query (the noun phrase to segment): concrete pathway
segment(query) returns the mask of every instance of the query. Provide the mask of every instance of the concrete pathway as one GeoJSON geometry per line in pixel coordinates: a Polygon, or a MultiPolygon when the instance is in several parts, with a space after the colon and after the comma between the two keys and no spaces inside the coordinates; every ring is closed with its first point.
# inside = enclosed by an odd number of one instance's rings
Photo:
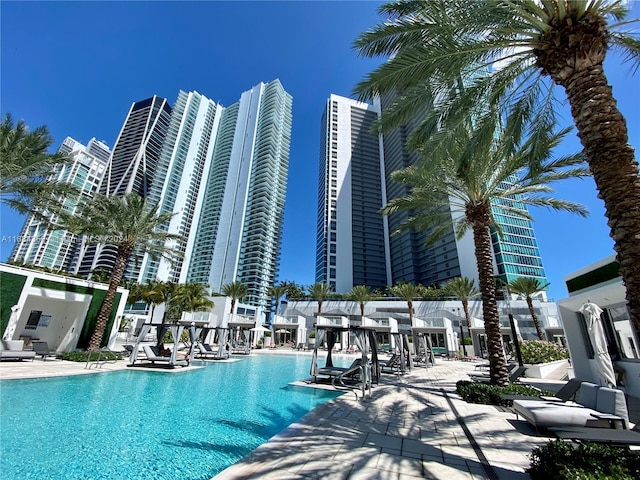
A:
{"type": "Polygon", "coordinates": [[[241,461],[216,476],[214,480],[243,479],[419,479],[527,479],[526,469],[529,465],[529,455],[533,448],[546,443],[548,438],[537,434],[526,422],[516,419],[512,411],[494,406],[466,404],[455,393],[455,383],[475,370],[472,363],[440,360],[435,367],[416,369],[406,376],[384,375],[382,384],[373,388],[371,396],[363,399],[350,392],[319,407],[254,451],[241,461]]]}

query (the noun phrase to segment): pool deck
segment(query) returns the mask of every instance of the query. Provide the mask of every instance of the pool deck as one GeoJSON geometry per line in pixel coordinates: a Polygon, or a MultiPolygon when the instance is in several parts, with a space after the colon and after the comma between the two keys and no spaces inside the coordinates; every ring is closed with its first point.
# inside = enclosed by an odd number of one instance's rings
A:
{"type": "MultiPolygon", "coordinates": [[[[539,434],[525,421],[517,418],[510,409],[486,405],[469,404],[461,400],[455,392],[455,384],[477,370],[472,362],[438,360],[435,366],[429,368],[419,367],[404,376],[383,373],[382,382],[364,399],[351,392],[318,407],[259,447],[241,460],[216,476],[214,480],[265,479],[334,479],[339,480],[376,479],[513,480],[530,478],[525,472],[532,449],[547,442],[549,437],[539,434]]],[[[126,361],[105,364],[98,368],[86,369],[84,363],[38,359],[34,361],[0,362],[0,379],[34,378],[60,375],[87,374],[128,368],[126,361]]],[[[522,379],[528,383],[556,392],[564,381],[522,379]]],[[[630,398],[629,404],[631,421],[635,423],[640,419],[639,401],[630,398]]],[[[255,354],[290,354],[295,352],[264,350],[255,354]]],[[[159,371],[174,373],[185,372],[195,367],[159,371]]]]}

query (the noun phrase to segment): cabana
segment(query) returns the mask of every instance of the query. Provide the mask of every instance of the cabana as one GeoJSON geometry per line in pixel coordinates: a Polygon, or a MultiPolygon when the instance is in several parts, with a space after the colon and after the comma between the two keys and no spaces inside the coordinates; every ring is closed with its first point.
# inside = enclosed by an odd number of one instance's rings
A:
{"type": "Polygon", "coordinates": [[[231,350],[231,354],[240,354],[249,355],[251,348],[250,335],[251,337],[251,329],[255,327],[256,322],[254,318],[252,318],[236,314],[232,314],[227,326],[230,332],[231,350]]]}
{"type": "Polygon", "coordinates": [[[400,358],[400,374],[404,374],[407,370],[411,370],[413,367],[413,361],[412,348],[409,342],[409,336],[412,332],[408,329],[403,329],[403,330],[391,333],[393,347],[399,356],[400,358]]]}
{"type": "Polygon", "coordinates": [[[360,378],[362,389],[364,395],[366,388],[370,388],[372,383],[379,384],[380,372],[380,366],[378,361],[376,336],[373,328],[360,326],[354,327],[339,325],[326,325],[316,324],[316,341],[313,353],[310,374],[316,382],[319,375],[323,375],[323,371],[328,372],[335,370],[333,363],[332,353],[333,347],[338,339],[343,337],[350,332],[361,353],[361,378],[360,378]],[[327,355],[324,367],[319,367],[318,362],[318,349],[326,341],[327,347],[327,355]]]}
{"type": "Polygon", "coordinates": [[[146,323],[142,325],[135,345],[129,358],[130,362],[129,366],[160,366],[154,362],[138,360],[138,353],[145,336],[150,332],[152,328],[156,328],[156,347],[161,345],[166,332],[170,332],[175,345],[166,363],[166,367],[173,368],[176,366],[188,366],[194,357],[194,349],[195,343],[201,332],[204,327],[209,322],[199,322],[193,321],[189,322],[179,321],[178,323],[170,324],[158,324],[146,323]],[[189,333],[190,344],[187,357],[183,359],[179,359],[177,355],[178,347],[182,333],[186,329],[189,333]]]}

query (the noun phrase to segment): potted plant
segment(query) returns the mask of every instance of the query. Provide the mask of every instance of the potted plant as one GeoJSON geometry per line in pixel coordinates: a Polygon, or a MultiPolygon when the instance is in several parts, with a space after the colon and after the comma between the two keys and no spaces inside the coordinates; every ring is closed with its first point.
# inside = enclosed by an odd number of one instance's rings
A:
{"type": "Polygon", "coordinates": [[[315,331],[311,331],[308,336],[309,338],[309,345],[315,345],[316,332],[315,331]]]}
{"type": "Polygon", "coordinates": [[[270,346],[271,344],[272,338],[271,340],[272,332],[270,331],[265,331],[264,333],[263,346],[266,348],[270,346]]]}
{"type": "Polygon", "coordinates": [[[529,340],[521,343],[520,346],[523,362],[527,368],[526,375],[532,378],[545,378],[560,368],[567,369],[568,365],[569,354],[568,350],[559,343],[540,340],[529,340]]]}

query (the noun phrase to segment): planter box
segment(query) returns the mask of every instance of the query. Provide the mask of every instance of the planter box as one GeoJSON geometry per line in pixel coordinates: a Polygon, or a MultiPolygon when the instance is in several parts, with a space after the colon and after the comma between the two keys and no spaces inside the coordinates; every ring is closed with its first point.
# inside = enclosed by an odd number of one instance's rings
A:
{"type": "Polygon", "coordinates": [[[565,375],[569,367],[568,360],[560,360],[552,362],[540,364],[524,364],[527,369],[525,375],[530,378],[538,378],[542,379],[547,378],[552,375],[555,377],[558,373],[563,373],[558,378],[565,375]],[[561,369],[561,372],[557,371],[561,369]]]}

